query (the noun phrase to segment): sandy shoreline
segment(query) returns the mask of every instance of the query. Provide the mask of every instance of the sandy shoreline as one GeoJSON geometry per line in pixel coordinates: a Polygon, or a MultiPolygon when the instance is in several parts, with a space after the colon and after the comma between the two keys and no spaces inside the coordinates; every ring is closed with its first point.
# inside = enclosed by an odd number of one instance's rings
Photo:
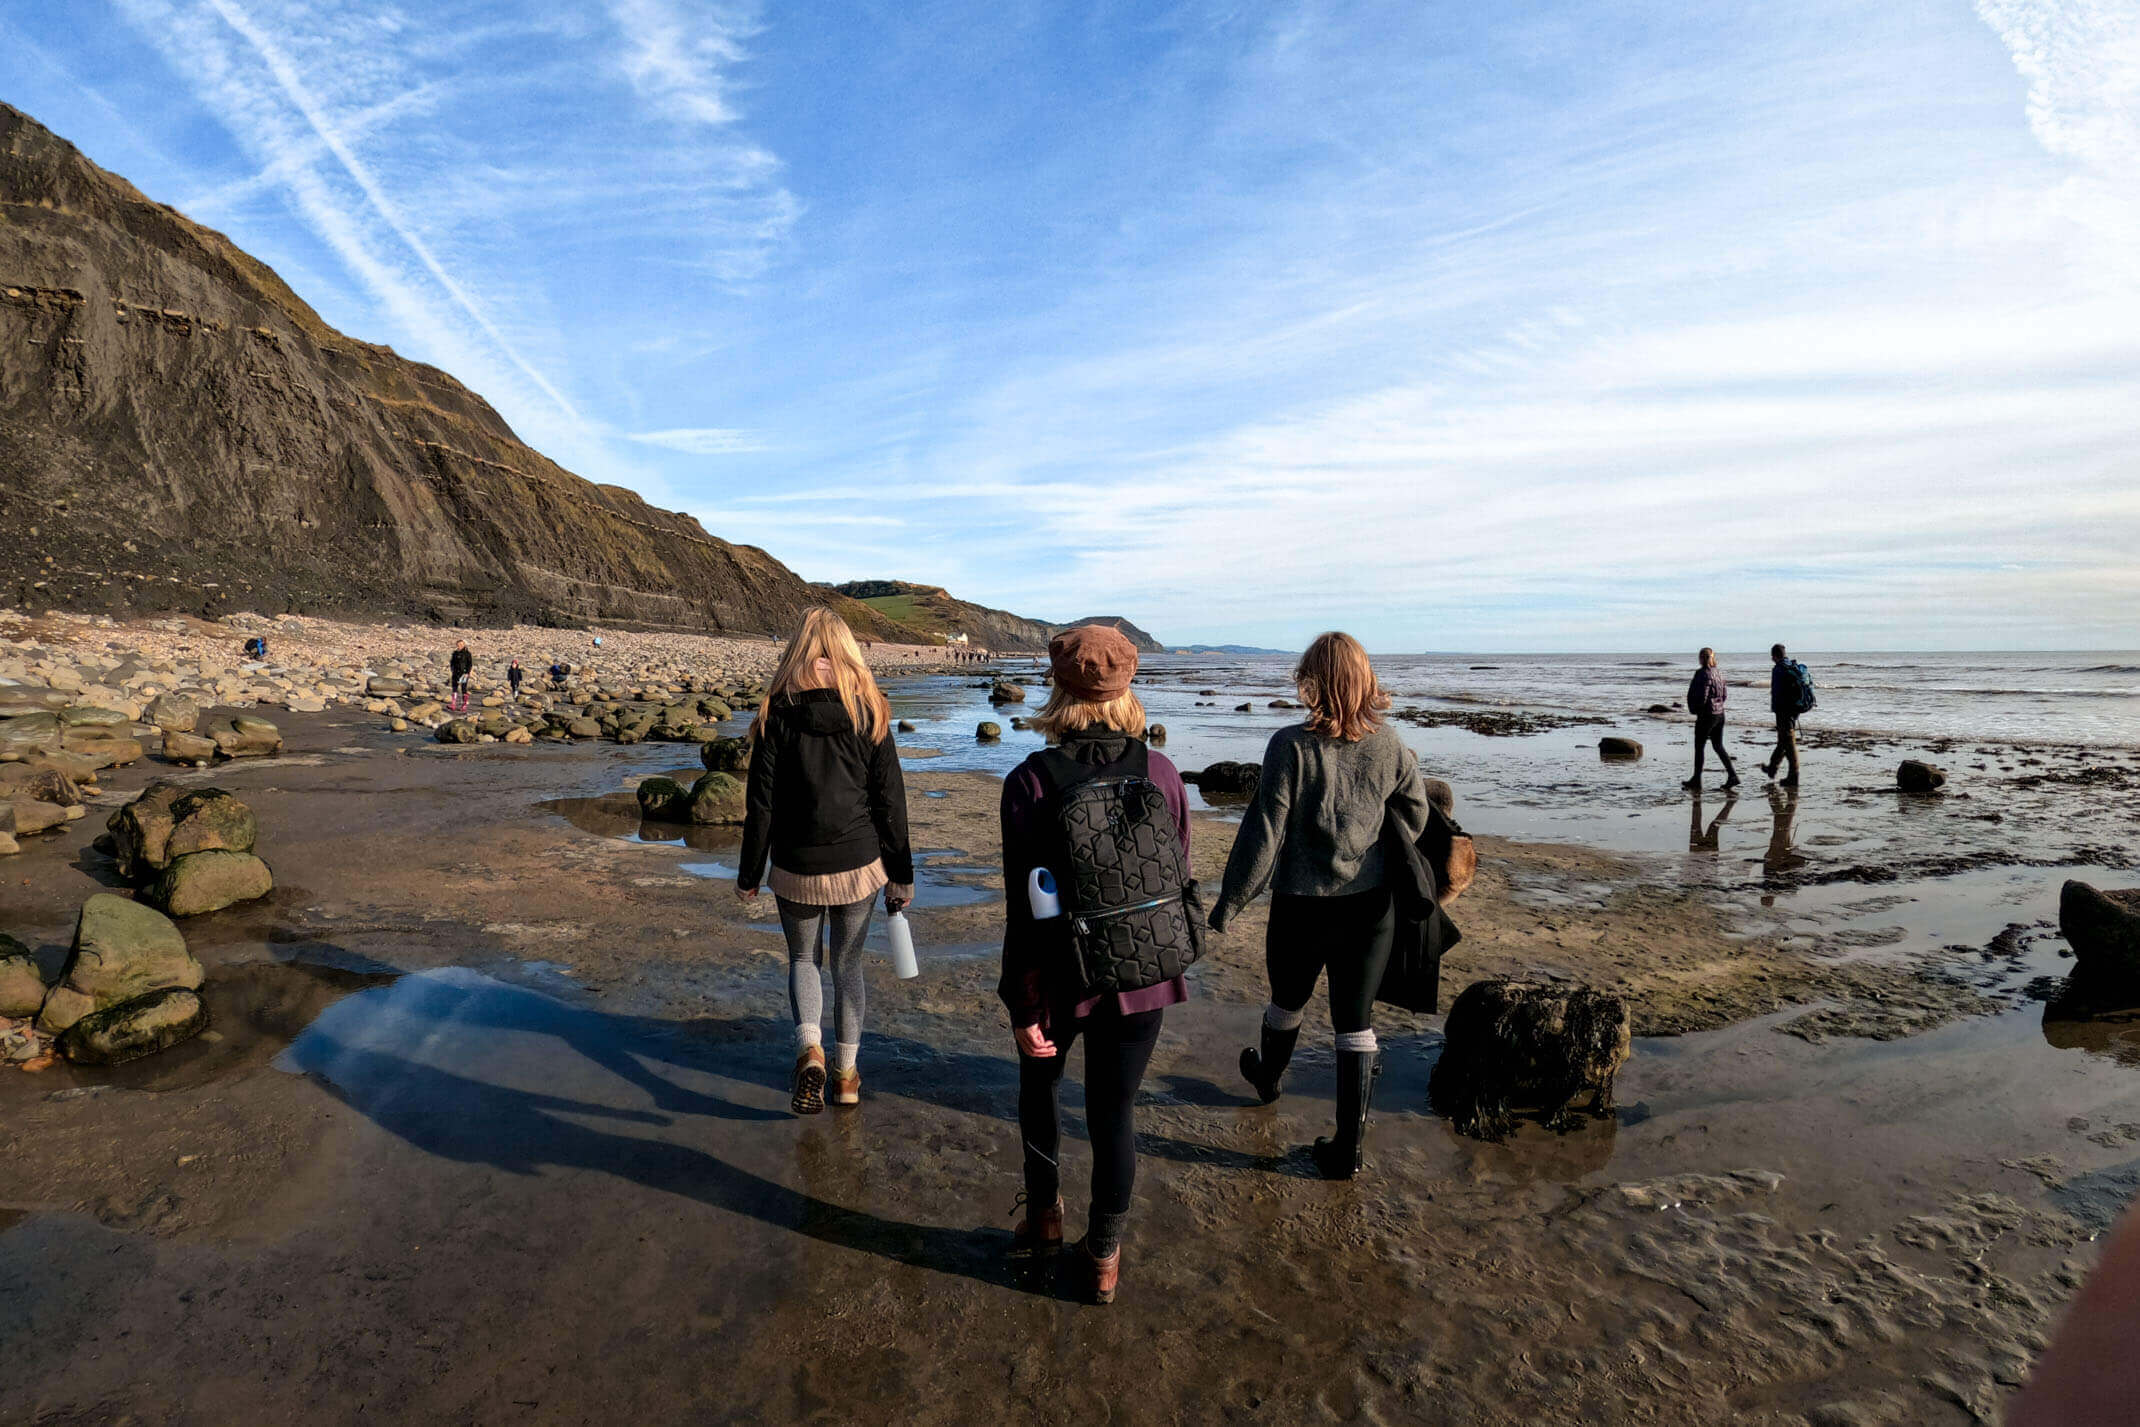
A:
{"type": "MultiPolygon", "coordinates": [[[[1307,1178],[1297,1150],[1329,1117],[1328,1025],[1315,1009],[1292,1093],[1272,1109],[1251,1106],[1230,1065],[1263,999],[1260,909],[1214,947],[1168,1025],[1139,1116],[1145,1166],[1123,1303],[1099,1316],[999,1267],[1016,1177],[1009,1044],[995,999],[995,780],[933,759],[909,762],[925,976],[902,984],[874,961],[862,1111],[801,1122],[786,1116],[784,964],[766,910],[739,907],[720,876],[733,834],[641,842],[627,789],[638,777],[691,762],[688,747],[442,745],[386,735],[375,716],[338,710],[284,716],[285,756],[178,776],[232,788],[257,808],[280,887],[270,900],[185,924],[205,963],[217,1036],[115,1071],[0,1075],[0,1276],[28,1287],[0,1300],[22,1420],[224,1421],[234,1414],[349,1422],[386,1400],[407,1420],[850,1419],[854,1409],[924,1421],[1065,1420],[1076,1408],[1134,1421],[1254,1420],[1920,1422],[1985,1420],[2027,1364],[2129,1185],[2140,1107],[2115,1063],[2057,1047],[2033,1017],[1954,977],[1771,936],[1708,891],[1662,886],[1610,853],[1492,838],[1448,985],[1503,971],[1569,975],[1627,989],[1647,1039],[1622,1077],[1620,1115],[1559,1137],[1530,1125],[1504,1146],[1456,1139],[1423,1109],[1438,1020],[1390,1014],[1371,1178],[1346,1187],[1307,1178]],[[1896,1059],[1862,1036],[1884,1020],[1924,1052],[1896,1059]],[[1990,1035],[2034,1074],[1971,1056],[1990,1035]],[[1775,1033],[1807,1015],[1831,1017],[1820,1038],[1775,1033]]],[[[85,848],[102,810],[9,861],[0,922],[52,957],[103,864],[85,848]]],[[[1195,862],[1214,877],[1232,829],[1200,814],[1195,862]]],[[[104,806],[168,770],[145,763],[105,773],[104,806]]]]}

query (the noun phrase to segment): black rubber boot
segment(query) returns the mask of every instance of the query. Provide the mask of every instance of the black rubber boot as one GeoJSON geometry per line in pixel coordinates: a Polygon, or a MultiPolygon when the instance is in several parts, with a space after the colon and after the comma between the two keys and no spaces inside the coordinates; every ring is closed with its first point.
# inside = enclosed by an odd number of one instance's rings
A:
{"type": "Polygon", "coordinates": [[[1374,1085],[1379,1073],[1379,1053],[1340,1051],[1337,1056],[1337,1135],[1316,1140],[1310,1155],[1326,1179],[1351,1179],[1363,1168],[1364,1140],[1374,1085]]]}
{"type": "Polygon", "coordinates": [[[1263,1104],[1273,1103],[1282,1093],[1284,1076],[1294,1052],[1300,1032],[1297,1026],[1289,1030],[1276,1030],[1266,1022],[1261,1026],[1260,1049],[1244,1049],[1240,1058],[1241,1073],[1256,1091],[1263,1104]]]}

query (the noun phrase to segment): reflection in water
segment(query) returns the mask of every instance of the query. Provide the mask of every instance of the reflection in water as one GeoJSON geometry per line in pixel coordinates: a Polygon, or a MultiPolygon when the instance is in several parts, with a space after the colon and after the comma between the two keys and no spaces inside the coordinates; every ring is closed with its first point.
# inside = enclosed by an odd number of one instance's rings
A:
{"type": "Polygon", "coordinates": [[[1619,1125],[1618,1114],[1599,1117],[1579,1115],[1573,1127],[1559,1133],[1531,1120],[1523,1119],[1503,1142],[1483,1141],[1452,1133],[1452,1138],[1462,1153],[1464,1168],[1471,1177],[1519,1183],[1572,1183],[1605,1169],[1612,1157],[1619,1125]]]}
{"type": "Polygon", "coordinates": [[[2129,993],[2122,995],[2077,984],[2070,976],[2062,993],[2045,1005],[2042,1028],[2045,1041],[2055,1048],[2085,1051],[2129,1067],[2140,1068],[2140,1008],[2129,993]]]}
{"type": "Polygon", "coordinates": [[[680,844],[694,851],[733,852],[741,847],[740,828],[652,822],[641,817],[635,793],[617,792],[596,797],[550,799],[537,805],[543,810],[563,817],[580,830],[608,837],[622,838],[647,843],[680,844]]]}
{"type": "Polygon", "coordinates": [[[1703,794],[1698,788],[1692,796],[1688,846],[1690,852],[1715,853],[1719,851],[1719,833],[1739,798],[1736,789],[1726,789],[1723,802],[1712,821],[1703,826],[1703,794]]]}
{"type": "Polygon", "coordinates": [[[1765,791],[1772,812],[1772,830],[1769,846],[1763,858],[1764,871],[1771,877],[1781,876],[1805,865],[1807,858],[1796,850],[1793,827],[1799,806],[1799,791],[1771,784],[1765,791]]]}

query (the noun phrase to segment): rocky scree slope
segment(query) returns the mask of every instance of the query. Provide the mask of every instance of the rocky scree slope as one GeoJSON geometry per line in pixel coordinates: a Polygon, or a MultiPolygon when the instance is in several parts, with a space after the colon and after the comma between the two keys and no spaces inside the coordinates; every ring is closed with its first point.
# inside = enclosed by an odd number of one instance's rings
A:
{"type": "MultiPolygon", "coordinates": [[[[666,629],[780,632],[823,594],[761,550],[715,539],[688,516],[652,508],[629,490],[584,481],[523,444],[485,402],[445,373],[335,332],[270,270],[221,235],[146,197],[17,110],[0,104],[0,521],[0,598],[31,608],[404,614],[463,623],[611,624],[666,629]]],[[[900,631],[862,604],[833,600],[861,633],[896,640],[900,631]]]]}

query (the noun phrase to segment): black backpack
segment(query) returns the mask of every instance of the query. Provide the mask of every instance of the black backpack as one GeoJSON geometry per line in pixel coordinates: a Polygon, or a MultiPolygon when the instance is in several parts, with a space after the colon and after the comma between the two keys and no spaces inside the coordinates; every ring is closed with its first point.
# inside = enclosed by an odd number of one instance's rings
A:
{"type": "Polygon", "coordinates": [[[1171,808],[1150,777],[1147,745],[1133,738],[1125,757],[1101,766],[1082,764],[1057,748],[1036,755],[1036,768],[1056,807],[1061,850],[1053,865],[1063,910],[1071,975],[1083,995],[1135,991],[1178,977],[1201,956],[1204,913],[1171,808]]]}

